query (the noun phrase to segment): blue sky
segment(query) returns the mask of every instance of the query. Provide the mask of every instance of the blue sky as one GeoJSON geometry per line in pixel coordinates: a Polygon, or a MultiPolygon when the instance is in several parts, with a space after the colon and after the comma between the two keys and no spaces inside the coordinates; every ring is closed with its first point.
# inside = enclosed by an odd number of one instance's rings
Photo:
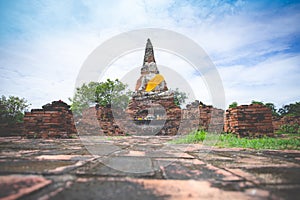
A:
{"type": "MultiPolygon", "coordinates": [[[[224,87],[227,105],[234,101],[244,105],[254,100],[260,100],[266,102],[274,102],[277,107],[300,100],[300,22],[300,1],[177,1],[171,0],[133,1],[52,1],[0,0],[0,94],[7,95],[14,95],[26,98],[35,107],[39,107],[51,101],[60,99],[65,101],[73,95],[76,78],[82,64],[89,54],[104,41],[115,35],[131,30],[143,28],[163,28],[175,31],[185,35],[199,44],[207,53],[219,71],[224,87]]],[[[209,98],[205,93],[205,87],[195,79],[191,81],[192,87],[197,88],[196,97],[205,102],[209,103],[209,98]]],[[[168,59],[175,59],[157,52],[157,62],[168,64],[168,59]]],[[[140,63],[142,59],[141,54],[129,57],[140,63]]],[[[133,63],[125,59],[124,62],[133,63]]]]}

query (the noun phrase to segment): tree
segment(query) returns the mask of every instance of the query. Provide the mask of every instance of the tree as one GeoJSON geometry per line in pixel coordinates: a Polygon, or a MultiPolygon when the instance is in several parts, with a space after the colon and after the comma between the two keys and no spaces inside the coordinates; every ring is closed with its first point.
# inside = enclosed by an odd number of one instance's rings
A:
{"type": "Polygon", "coordinates": [[[16,97],[14,96],[9,96],[7,99],[3,94],[0,100],[0,123],[12,123],[21,122],[23,121],[24,113],[25,109],[29,107],[30,103],[29,105],[27,102],[28,101],[23,98],[16,97]]]}
{"type": "Polygon", "coordinates": [[[186,93],[184,92],[179,91],[179,89],[177,88],[174,90],[170,90],[173,92],[174,96],[174,103],[178,106],[179,106],[185,103],[185,100],[188,98],[186,93]]]}
{"type": "Polygon", "coordinates": [[[114,81],[109,80],[108,78],[106,82],[102,82],[96,87],[95,96],[96,100],[95,102],[99,104],[101,106],[110,106],[113,104],[114,107],[125,108],[126,108],[129,101],[129,97],[131,93],[131,91],[127,89],[128,86],[117,79],[114,81]]]}
{"type": "Polygon", "coordinates": [[[296,103],[292,103],[288,105],[284,105],[283,107],[278,110],[278,113],[282,116],[289,115],[296,116],[300,116],[300,102],[294,102],[296,103]]]}
{"type": "Polygon", "coordinates": [[[90,105],[96,102],[95,91],[96,93],[96,88],[100,83],[95,82],[91,82],[87,84],[84,83],[81,87],[76,88],[76,91],[73,98],[69,98],[69,99],[71,102],[71,110],[72,110],[74,114],[81,114],[82,110],[86,109],[86,108],[90,107],[90,105]]]}
{"type": "Polygon", "coordinates": [[[270,109],[272,112],[272,116],[274,116],[278,117],[279,115],[277,112],[277,110],[274,104],[272,103],[265,103],[264,105],[269,108],[270,108],[270,109]]]}
{"type": "Polygon", "coordinates": [[[68,98],[71,102],[71,110],[74,112],[72,113],[81,115],[82,111],[87,108],[96,103],[97,103],[101,106],[110,106],[113,102],[114,106],[125,108],[128,104],[129,98],[131,92],[126,88],[129,87],[117,79],[113,81],[107,78],[106,82],[91,82],[87,84],[83,84],[81,87],[77,88],[73,98],[68,98]]]}
{"type": "Polygon", "coordinates": [[[232,102],[229,106],[229,108],[236,108],[238,105],[238,103],[236,102],[232,102]]]}
{"type": "Polygon", "coordinates": [[[260,101],[258,101],[252,100],[251,104],[253,104],[264,105],[264,103],[260,101]]]}

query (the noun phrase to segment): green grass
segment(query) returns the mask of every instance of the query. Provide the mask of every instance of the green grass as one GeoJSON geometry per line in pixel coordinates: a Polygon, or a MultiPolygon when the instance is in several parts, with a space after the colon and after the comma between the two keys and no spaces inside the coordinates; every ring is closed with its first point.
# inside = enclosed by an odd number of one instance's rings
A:
{"type": "Polygon", "coordinates": [[[217,144],[219,147],[239,147],[243,148],[262,149],[296,149],[300,150],[300,142],[299,135],[295,136],[289,136],[286,138],[270,138],[272,137],[255,138],[251,139],[247,138],[238,138],[234,135],[230,134],[222,134],[219,138],[219,140],[217,144]]]}
{"type": "Polygon", "coordinates": [[[179,144],[186,143],[184,144],[193,143],[202,143],[205,139],[205,141],[212,140],[217,141],[215,146],[224,147],[249,148],[254,149],[293,149],[300,150],[300,134],[295,134],[291,135],[291,134],[286,135],[286,137],[282,138],[273,138],[269,137],[255,138],[239,138],[232,134],[219,134],[221,135],[208,134],[204,131],[198,131],[175,140],[171,142],[175,144],[179,144]]]}
{"type": "Polygon", "coordinates": [[[206,134],[208,134],[204,131],[202,129],[201,131],[197,131],[182,137],[171,141],[171,143],[176,144],[182,144],[197,143],[201,142],[206,138],[206,134]]]}
{"type": "Polygon", "coordinates": [[[107,140],[116,140],[124,138],[126,138],[126,135],[118,135],[114,136],[105,136],[104,139],[107,140]]]}

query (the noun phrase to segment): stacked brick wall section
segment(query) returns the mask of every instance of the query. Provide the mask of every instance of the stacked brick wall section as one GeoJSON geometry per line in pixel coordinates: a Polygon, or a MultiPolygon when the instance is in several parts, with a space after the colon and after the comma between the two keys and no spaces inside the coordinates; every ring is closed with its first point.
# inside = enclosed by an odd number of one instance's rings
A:
{"type": "Polygon", "coordinates": [[[77,134],[76,129],[73,120],[73,116],[69,105],[68,105],[62,101],[54,101],[50,104],[42,105],[42,109],[32,109],[31,112],[25,112],[24,121],[24,134],[29,138],[68,138],[73,134],[77,134]]]}
{"type": "Polygon", "coordinates": [[[181,109],[174,104],[174,99],[164,99],[156,100],[154,104],[151,105],[148,101],[140,101],[132,99],[127,109],[125,110],[118,110],[117,108],[113,108],[113,112],[110,107],[104,107],[98,106],[89,108],[84,111],[81,118],[76,119],[77,124],[76,126],[79,134],[84,135],[151,135],[175,135],[177,132],[179,127],[181,115],[181,109]],[[152,120],[149,125],[137,124],[145,120],[137,120],[136,114],[140,111],[147,111],[156,106],[154,105],[159,105],[165,108],[165,118],[157,120],[152,120]]]}
{"type": "MultiPolygon", "coordinates": [[[[231,108],[226,111],[225,120],[223,117],[224,111],[213,107],[202,104],[195,104],[188,105],[186,109],[181,109],[170,100],[161,100],[158,104],[166,107],[166,119],[161,129],[156,135],[164,135],[187,134],[195,130],[203,129],[211,132],[218,131],[222,131],[224,120],[224,132],[231,132],[240,136],[260,136],[265,135],[272,136],[273,130],[278,130],[283,124],[300,124],[300,116],[286,116],[282,118],[277,118],[272,120],[272,115],[270,109],[264,106],[255,104],[239,106],[235,108],[231,108]]],[[[131,116],[129,111],[126,116],[122,115],[116,121],[110,107],[91,107],[83,112],[83,118],[76,118],[77,124],[76,128],[73,121],[73,116],[69,105],[61,101],[55,101],[50,104],[44,105],[42,109],[32,109],[31,112],[25,112],[24,123],[19,123],[14,125],[0,124],[1,132],[1,136],[11,136],[24,134],[29,138],[66,138],[73,134],[77,133],[77,129],[80,134],[113,135],[139,134],[139,127],[127,122],[135,116],[131,116]]],[[[137,110],[147,109],[147,104],[143,104],[135,102],[131,102],[130,109],[134,114],[137,110]]]]}
{"type": "Polygon", "coordinates": [[[293,126],[296,125],[300,126],[300,115],[296,116],[289,116],[277,117],[273,117],[273,125],[274,131],[278,131],[283,125],[289,125],[293,126]]]}
{"type": "MultiPolygon", "coordinates": [[[[126,134],[124,130],[120,127],[120,120],[116,120],[115,118],[117,115],[118,114],[123,112],[121,111],[118,112],[115,108],[114,113],[113,113],[111,108],[109,107],[96,107],[97,113],[97,119],[101,129],[101,134],[108,135],[124,135],[126,134]]],[[[121,117],[121,121],[123,120],[121,117]]]]}
{"type": "Polygon", "coordinates": [[[13,136],[22,136],[24,129],[23,131],[24,127],[23,129],[23,123],[21,122],[17,122],[19,123],[0,123],[0,137],[6,136],[4,137],[13,136]]]}
{"type": "Polygon", "coordinates": [[[136,116],[139,112],[147,110],[147,112],[153,109],[158,111],[162,111],[162,115],[160,119],[155,120],[150,123],[155,123],[159,126],[150,126],[145,129],[145,126],[134,125],[130,127],[125,125],[127,124],[125,123],[121,125],[131,133],[135,134],[139,134],[167,135],[175,135],[177,134],[181,119],[181,108],[174,103],[174,95],[166,98],[158,98],[154,97],[144,100],[140,100],[133,98],[130,102],[126,111],[129,120],[136,120],[136,116]],[[152,129],[152,133],[151,130],[149,130],[152,129]]]}
{"type": "Polygon", "coordinates": [[[224,110],[216,108],[210,105],[206,105],[197,101],[196,101],[191,104],[187,105],[187,108],[182,110],[182,119],[181,123],[185,123],[188,124],[182,127],[187,127],[190,129],[186,129],[183,133],[184,134],[190,133],[195,130],[203,130],[211,132],[221,132],[223,131],[224,119],[224,110]]]}
{"type": "Polygon", "coordinates": [[[264,135],[271,136],[273,135],[272,114],[270,109],[265,106],[256,104],[252,104],[248,105],[243,105],[233,108],[229,108],[226,112],[224,126],[224,132],[230,132],[239,136],[242,137],[248,136],[253,137],[262,136],[264,135]]]}
{"type": "Polygon", "coordinates": [[[200,127],[200,129],[203,129],[209,132],[218,132],[218,133],[223,131],[224,121],[224,110],[216,108],[215,108],[212,106],[200,105],[199,107],[200,115],[199,119],[200,119],[199,123],[200,127]]]}
{"type": "Polygon", "coordinates": [[[80,136],[95,135],[99,135],[101,132],[103,135],[99,126],[99,122],[98,117],[97,110],[95,107],[91,107],[84,110],[83,109],[82,116],[80,116],[74,117],[75,122],[78,133],[80,136]]]}
{"type": "Polygon", "coordinates": [[[121,135],[125,135],[125,133],[119,126],[116,122],[116,121],[113,115],[112,110],[110,107],[106,107],[96,106],[95,107],[91,107],[86,109],[82,112],[82,116],[76,117],[75,119],[76,123],[76,127],[79,135],[82,136],[102,135],[102,136],[106,135],[110,136],[121,135]]]}
{"type": "MultiPolygon", "coordinates": [[[[77,122],[76,127],[80,135],[124,135],[128,134],[133,135],[142,135],[146,134],[161,135],[174,135],[178,134],[183,135],[188,134],[196,130],[203,129],[212,132],[223,132],[224,114],[224,110],[215,108],[211,106],[201,105],[198,102],[187,105],[187,109],[182,109],[174,104],[173,99],[159,99],[153,104],[142,102],[144,103],[135,100],[131,101],[126,111],[120,111],[116,110],[112,111],[110,107],[91,107],[83,111],[82,117],[76,119],[77,122]],[[155,107],[155,104],[160,105],[164,107],[166,112],[165,115],[165,120],[161,120],[162,126],[158,126],[158,131],[154,132],[146,130],[147,128],[152,129],[156,126],[149,126],[137,125],[133,122],[136,117],[135,115],[140,111],[155,107]]],[[[154,120],[150,123],[159,123],[154,120]]]]}
{"type": "Polygon", "coordinates": [[[185,109],[182,109],[182,113],[180,125],[180,129],[178,130],[178,134],[183,135],[185,135],[197,130],[199,130],[199,118],[200,114],[199,109],[199,102],[194,102],[192,103],[187,105],[185,109]]]}

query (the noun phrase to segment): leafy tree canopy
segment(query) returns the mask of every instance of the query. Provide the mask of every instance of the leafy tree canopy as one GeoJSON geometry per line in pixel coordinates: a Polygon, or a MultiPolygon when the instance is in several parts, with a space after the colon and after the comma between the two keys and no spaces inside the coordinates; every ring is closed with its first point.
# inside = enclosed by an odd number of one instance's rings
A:
{"type": "Polygon", "coordinates": [[[270,109],[272,112],[272,116],[274,116],[278,117],[279,115],[275,106],[273,103],[265,103],[264,105],[269,108],[270,108],[270,109]]]}
{"type": "Polygon", "coordinates": [[[238,103],[236,102],[232,102],[229,106],[229,108],[236,108],[238,105],[238,103]]]}
{"type": "Polygon", "coordinates": [[[0,123],[11,123],[22,122],[23,120],[25,108],[26,109],[28,108],[30,104],[29,104],[26,102],[28,101],[23,98],[16,97],[14,96],[9,96],[7,99],[3,94],[0,100],[0,123]]]}
{"type": "Polygon", "coordinates": [[[186,93],[184,92],[179,91],[179,89],[177,88],[174,90],[170,90],[173,92],[174,96],[174,103],[178,106],[179,106],[185,103],[186,99],[188,98],[186,93]]]}
{"type": "Polygon", "coordinates": [[[260,101],[258,101],[252,100],[251,104],[253,104],[264,105],[264,103],[260,101]]]}
{"type": "Polygon", "coordinates": [[[87,84],[83,84],[81,87],[77,88],[73,98],[68,98],[71,102],[71,108],[74,114],[81,114],[82,110],[87,108],[96,103],[97,103],[101,106],[109,106],[112,104],[117,107],[126,108],[128,103],[131,92],[127,88],[129,87],[117,79],[113,81],[108,79],[104,82],[91,82],[87,84]]]}
{"type": "Polygon", "coordinates": [[[96,101],[95,102],[99,104],[101,106],[107,106],[112,104],[119,107],[126,108],[127,105],[129,100],[129,97],[131,93],[132,92],[127,89],[128,86],[117,79],[114,81],[109,80],[108,78],[106,82],[102,82],[96,87],[95,96],[96,101]]]}
{"type": "Polygon", "coordinates": [[[300,102],[294,102],[296,103],[292,103],[288,105],[284,105],[283,107],[278,110],[278,113],[282,116],[290,115],[293,116],[300,116],[300,102]]]}

